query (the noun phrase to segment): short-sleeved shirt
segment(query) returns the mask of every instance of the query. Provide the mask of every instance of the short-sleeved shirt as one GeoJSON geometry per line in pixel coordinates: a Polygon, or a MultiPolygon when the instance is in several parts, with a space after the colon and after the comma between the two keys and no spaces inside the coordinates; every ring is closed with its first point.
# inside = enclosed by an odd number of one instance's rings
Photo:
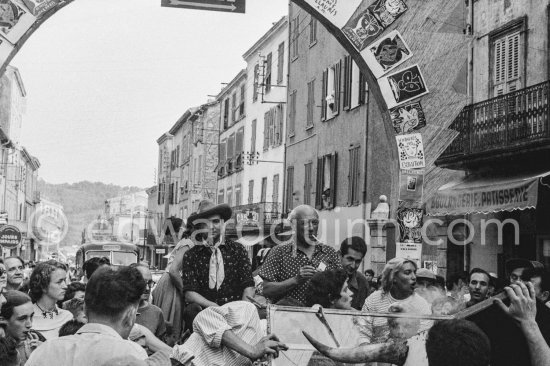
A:
{"type": "MultiPolygon", "coordinates": [[[[270,252],[259,273],[264,280],[270,282],[281,282],[298,275],[301,267],[308,265],[318,268],[321,262],[325,264],[325,270],[331,270],[341,268],[341,263],[339,255],[332,247],[322,244],[315,245],[314,252],[311,259],[298,248],[296,257],[292,256],[293,248],[293,243],[275,246],[270,252]]],[[[306,304],[305,294],[309,281],[306,282],[297,286],[288,292],[284,297],[289,297],[306,304]]],[[[280,299],[270,299],[276,301],[280,299]]]]}
{"type": "Polygon", "coordinates": [[[212,252],[210,247],[203,245],[196,245],[185,253],[182,262],[182,270],[183,292],[190,291],[196,292],[210,301],[214,302],[219,305],[234,301],[242,300],[244,290],[255,285],[252,275],[251,266],[246,249],[240,244],[227,239],[219,246],[222,256],[224,264],[224,271],[225,277],[219,289],[209,289],[209,265],[212,252]]]}
{"type": "Polygon", "coordinates": [[[148,303],[148,304],[138,309],[139,314],[136,318],[136,323],[141,325],[147,328],[158,338],[162,338],[166,331],[166,325],[162,311],[159,307],[148,303]]]}

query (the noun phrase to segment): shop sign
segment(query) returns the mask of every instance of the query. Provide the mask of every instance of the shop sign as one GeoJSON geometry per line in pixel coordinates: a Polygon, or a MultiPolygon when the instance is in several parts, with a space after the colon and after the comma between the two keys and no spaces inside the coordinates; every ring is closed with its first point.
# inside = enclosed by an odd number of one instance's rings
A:
{"type": "Polygon", "coordinates": [[[155,251],[156,254],[165,254],[166,250],[163,248],[157,248],[155,251]]]}
{"type": "Polygon", "coordinates": [[[22,237],[21,232],[16,226],[7,225],[0,228],[0,245],[5,249],[12,249],[16,248],[20,245],[22,237]]]}

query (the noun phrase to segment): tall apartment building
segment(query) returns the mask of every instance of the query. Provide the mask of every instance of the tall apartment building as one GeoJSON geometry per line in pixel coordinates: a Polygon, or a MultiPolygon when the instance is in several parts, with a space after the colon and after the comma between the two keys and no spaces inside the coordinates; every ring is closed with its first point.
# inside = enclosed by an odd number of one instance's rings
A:
{"type": "Polygon", "coordinates": [[[550,265],[550,186],[550,126],[549,122],[550,62],[548,54],[548,5],[543,9],[541,2],[479,0],[467,2],[469,18],[467,30],[473,40],[469,57],[468,84],[470,103],[450,126],[460,134],[435,163],[440,167],[466,173],[464,177],[441,187],[428,203],[427,212],[442,221],[442,231],[449,229],[453,234],[452,240],[461,245],[447,245],[447,266],[450,271],[480,267],[503,276],[505,272],[504,264],[509,258],[520,257],[543,262],[546,266],[550,265]],[[456,219],[465,221],[456,225],[456,219]]]}

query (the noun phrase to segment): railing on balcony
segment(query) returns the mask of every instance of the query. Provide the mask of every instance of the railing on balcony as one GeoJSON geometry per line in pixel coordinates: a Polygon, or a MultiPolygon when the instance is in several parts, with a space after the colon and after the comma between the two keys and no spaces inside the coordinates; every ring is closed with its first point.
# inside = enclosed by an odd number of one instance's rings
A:
{"type": "Polygon", "coordinates": [[[234,218],[236,225],[250,226],[254,226],[258,224],[272,224],[281,219],[282,208],[282,204],[277,202],[261,202],[250,204],[237,206],[233,207],[234,218]]]}
{"type": "Polygon", "coordinates": [[[501,149],[512,148],[550,138],[549,98],[550,80],[542,83],[465,107],[451,125],[450,128],[460,133],[446,150],[439,158],[449,158],[501,149]]]}

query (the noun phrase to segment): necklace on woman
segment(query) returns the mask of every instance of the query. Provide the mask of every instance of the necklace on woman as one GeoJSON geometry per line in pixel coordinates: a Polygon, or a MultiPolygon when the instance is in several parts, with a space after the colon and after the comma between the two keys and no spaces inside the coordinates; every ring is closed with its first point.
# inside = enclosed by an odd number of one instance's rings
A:
{"type": "Polygon", "coordinates": [[[40,310],[41,311],[44,318],[45,319],[49,316],[50,319],[53,319],[54,314],[57,315],[58,315],[58,310],[55,304],[53,310],[45,310],[41,308],[37,301],[36,305],[40,310]]]}

